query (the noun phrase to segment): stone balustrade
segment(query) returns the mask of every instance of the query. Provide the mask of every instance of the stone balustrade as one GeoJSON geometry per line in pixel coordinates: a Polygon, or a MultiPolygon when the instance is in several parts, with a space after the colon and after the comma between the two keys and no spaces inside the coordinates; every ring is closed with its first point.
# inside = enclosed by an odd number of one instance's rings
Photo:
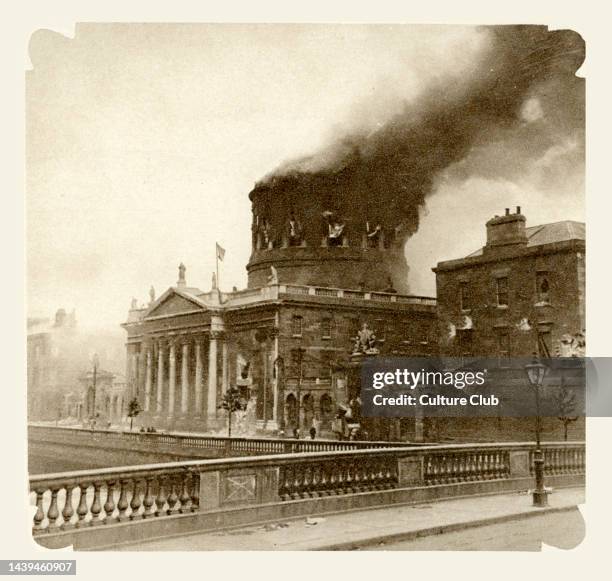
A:
{"type": "Polygon", "coordinates": [[[436,306],[436,298],[413,295],[403,295],[395,293],[373,292],[327,287],[283,284],[279,284],[221,294],[222,300],[228,306],[241,306],[264,300],[278,300],[281,295],[297,295],[332,298],[344,300],[351,300],[370,301],[386,303],[395,303],[436,306]]]}
{"type": "MultiPolygon", "coordinates": [[[[244,510],[251,522],[274,515],[274,510],[286,517],[294,510],[331,511],[357,506],[388,504],[419,499],[526,489],[532,481],[533,443],[501,443],[497,444],[467,444],[287,454],[270,454],[261,456],[191,461],[41,475],[30,477],[31,498],[37,509],[33,521],[33,531],[37,538],[53,537],[54,541],[45,546],[65,546],[60,543],[82,544],[85,531],[120,523],[137,524],[141,522],[168,519],[164,534],[171,530],[185,532],[185,527],[219,526],[229,514],[234,519],[244,510]],[[190,515],[199,515],[207,521],[176,521],[190,515]],[[349,500],[342,505],[328,503],[341,497],[349,500]],[[307,502],[288,509],[274,508],[292,505],[294,501],[307,502]],[[264,513],[254,514],[253,509],[262,509],[264,513]]],[[[585,443],[548,443],[543,446],[549,480],[556,485],[574,485],[582,482],[585,469],[585,443]]],[[[146,533],[122,530],[116,534],[144,538],[146,533]]]]}
{"type": "Polygon", "coordinates": [[[352,441],[293,439],[251,438],[212,436],[194,434],[134,432],[110,430],[95,430],[78,428],[30,425],[28,429],[30,441],[53,442],[75,446],[96,444],[103,446],[123,445],[127,447],[139,444],[152,451],[163,446],[165,451],[178,450],[208,450],[221,452],[226,456],[236,456],[270,454],[282,454],[306,452],[354,450],[412,446],[419,444],[398,442],[376,441],[352,441]]]}

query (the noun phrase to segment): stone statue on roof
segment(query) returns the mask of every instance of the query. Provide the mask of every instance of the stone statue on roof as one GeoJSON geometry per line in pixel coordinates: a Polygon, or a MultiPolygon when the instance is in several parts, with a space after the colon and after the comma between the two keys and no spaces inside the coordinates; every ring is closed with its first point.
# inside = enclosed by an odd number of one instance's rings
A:
{"type": "Polygon", "coordinates": [[[271,273],[268,277],[267,281],[269,286],[270,285],[277,285],[279,282],[277,269],[272,265],[270,267],[271,273]]]}
{"type": "Polygon", "coordinates": [[[182,287],[186,286],[186,280],[185,275],[186,269],[185,265],[181,262],[178,267],[179,275],[177,283],[177,286],[182,287]]]}
{"type": "Polygon", "coordinates": [[[376,347],[377,340],[375,335],[372,330],[368,327],[367,323],[363,323],[362,327],[358,332],[354,339],[353,354],[361,354],[374,355],[379,353],[379,351],[376,347]]]}

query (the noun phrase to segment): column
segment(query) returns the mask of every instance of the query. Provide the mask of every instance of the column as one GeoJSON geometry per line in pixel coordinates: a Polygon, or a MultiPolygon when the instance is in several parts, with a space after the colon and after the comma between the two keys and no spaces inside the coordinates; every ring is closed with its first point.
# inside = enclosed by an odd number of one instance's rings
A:
{"type": "Polygon", "coordinates": [[[161,340],[158,344],[158,358],[157,381],[157,408],[156,410],[158,415],[162,413],[163,407],[163,396],[164,374],[164,349],[161,340]]]}
{"type": "Polygon", "coordinates": [[[225,394],[228,388],[228,346],[227,339],[224,337],[222,341],[222,393],[225,394]]]}
{"type": "Polygon", "coordinates": [[[209,342],[209,354],[208,377],[207,415],[209,419],[215,419],[217,411],[216,409],[217,403],[217,348],[218,332],[212,331],[211,330],[209,342]]]}
{"type": "Polygon", "coordinates": [[[188,409],[189,387],[189,344],[186,340],[182,345],[181,375],[181,413],[183,416],[187,415],[188,409]]]}
{"type": "Polygon", "coordinates": [[[175,343],[171,341],[169,348],[169,385],[168,416],[171,418],[174,414],[175,395],[176,381],[176,362],[175,343]]]}
{"type": "Polygon", "coordinates": [[[272,367],[273,379],[273,402],[272,419],[274,424],[278,425],[279,389],[279,383],[281,380],[280,375],[282,372],[281,365],[279,365],[279,350],[278,337],[279,333],[278,324],[278,320],[279,316],[277,311],[275,316],[276,324],[272,331],[271,335],[273,340],[272,367]]]}
{"type": "Polygon", "coordinates": [[[150,407],[151,386],[152,380],[152,355],[150,345],[146,349],[146,361],[145,384],[145,392],[144,411],[149,413],[150,407]]]}
{"type": "Polygon", "coordinates": [[[201,416],[202,408],[203,386],[202,378],[203,372],[201,345],[201,340],[196,339],[195,344],[195,375],[194,379],[195,399],[195,417],[199,418],[201,416]]]}
{"type": "Polygon", "coordinates": [[[130,388],[130,399],[138,396],[138,354],[134,351],[131,356],[131,365],[130,388]]]}

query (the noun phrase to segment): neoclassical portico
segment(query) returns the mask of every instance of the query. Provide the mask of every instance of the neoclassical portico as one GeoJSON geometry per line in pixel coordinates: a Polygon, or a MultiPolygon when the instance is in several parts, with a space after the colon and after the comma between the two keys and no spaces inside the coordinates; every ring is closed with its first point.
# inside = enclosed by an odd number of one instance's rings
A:
{"type": "Polygon", "coordinates": [[[152,334],[142,337],[140,341],[128,341],[128,350],[135,351],[129,359],[132,363],[128,375],[133,394],[142,402],[143,412],[148,419],[155,420],[152,425],[171,425],[180,424],[197,427],[215,427],[219,399],[228,387],[228,350],[225,333],[218,330],[203,329],[187,333],[152,334]],[[137,362],[143,362],[140,369],[137,362]]]}
{"type": "Polygon", "coordinates": [[[132,397],[137,396],[143,409],[143,423],[161,427],[217,428],[217,409],[220,397],[228,389],[229,355],[228,341],[220,311],[220,296],[215,288],[209,294],[186,286],[183,266],[179,271],[177,286],[170,289],[147,307],[131,310],[128,320],[124,325],[128,332],[127,378],[132,397]]]}

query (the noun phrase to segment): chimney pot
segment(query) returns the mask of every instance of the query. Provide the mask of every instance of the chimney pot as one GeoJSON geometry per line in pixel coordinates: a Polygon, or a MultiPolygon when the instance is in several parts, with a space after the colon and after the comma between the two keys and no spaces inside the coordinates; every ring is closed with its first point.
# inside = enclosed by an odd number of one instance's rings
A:
{"type": "Polygon", "coordinates": [[[505,210],[505,214],[507,217],[510,213],[510,210],[511,209],[507,208],[505,210]]]}
{"type": "Polygon", "coordinates": [[[521,206],[516,206],[516,214],[521,214],[521,206]]]}

